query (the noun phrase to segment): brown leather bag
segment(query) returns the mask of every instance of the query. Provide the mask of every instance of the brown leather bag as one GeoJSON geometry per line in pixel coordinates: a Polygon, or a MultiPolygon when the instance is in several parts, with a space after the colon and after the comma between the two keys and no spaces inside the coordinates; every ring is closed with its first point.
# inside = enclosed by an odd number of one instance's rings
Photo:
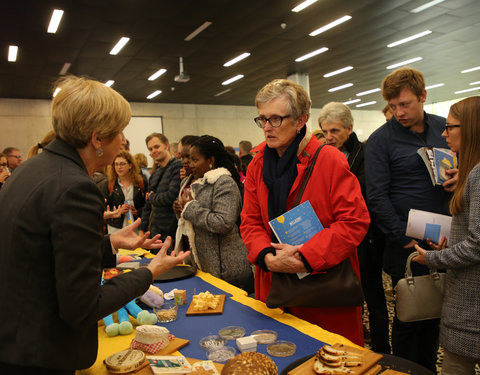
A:
{"type": "MultiPolygon", "coordinates": [[[[362,306],[364,298],[361,284],[359,279],[353,269],[349,257],[337,265],[321,272],[322,273],[311,274],[301,279],[295,274],[273,272],[270,291],[267,297],[266,304],[269,308],[282,307],[345,307],[362,306]]],[[[302,196],[311,174],[319,153],[323,145],[321,145],[317,150],[308,169],[297,196],[293,205],[293,207],[297,206],[300,202],[302,196]]]]}

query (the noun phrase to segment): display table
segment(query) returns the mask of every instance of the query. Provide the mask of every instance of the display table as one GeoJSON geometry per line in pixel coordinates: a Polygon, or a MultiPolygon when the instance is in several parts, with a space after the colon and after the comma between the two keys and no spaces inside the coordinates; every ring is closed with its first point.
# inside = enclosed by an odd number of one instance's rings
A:
{"type": "MultiPolygon", "coordinates": [[[[178,317],[177,321],[161,324],[178,338],[187,339],[191,342],[175,354],[181,354],[187,357],[206,360],[206,352],[199,346],[199,341],[202,337],[215,334],[223,327],[235,325],[244,327],[247,335],[256,330],[263,329],[270,329],[278,332],[278,339],[291,341],[295,343],[297,347],[296,353],[288,358],[271,357],[277,365],[280,372],[291,363],[298,359],[314,353],[325,343],[331,344],[340,343],[351,346],[357,346],[349,340],[339,335],[331,333],[317,326],[286,313],[279,309],[268,309],[264,303],[248,297],[245,292],[209,274],[198,271],[195,276],[180,280],[154,283],[165,293],[175,288],[180,289],[185,289],[187,294],[187,304],[179,307],[178,317]],[[223,313],[219,315],[185,316],[193,295],[207,290],[213,294],[227,294],[223,313]]],[[[102,361],[112,354],[128,348],[130,343],[135,336],[135,331],[126,336],[107,337],[103,321],[100,321],[98,330],[99,338],[99,349],[96,363],[88,369],[77,371],[77,375],[107,375],[108,373],[102,361]]],[[[266,345],[259,344],[256,350],[261,353],[267,354],[266,345]]],[[[227,345],[237,348],[234,341],[228,341],[227,345]]],[[[131,320],[134,325],[136,320],[131,320]]]]}

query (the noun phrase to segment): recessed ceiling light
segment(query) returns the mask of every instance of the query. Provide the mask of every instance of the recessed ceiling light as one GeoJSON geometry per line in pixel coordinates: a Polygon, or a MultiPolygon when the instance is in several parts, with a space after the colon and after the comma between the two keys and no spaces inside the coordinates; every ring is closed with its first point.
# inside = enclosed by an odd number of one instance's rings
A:
{"type": "Polygon", "coordinates": [[[117,43],[114,47],[110,52],[111,55],[115,55],[119,53],[122,48],[127,44],[130,39],[131,38],[126,37],[122,37],[117,43]]]}
{"type": "Polygon", "coordinates": [[[381,89],[380,88],[377,88],[369,90],[363,92],[357,93],[356,96],[362,96],[377,92],[381,91],[381,89]]]}
{"type": "Polygon", "coordinates": [[[475,67],[471,68],[461,71],[461,73],[468,73],[473,71],[480,70],[480,66],[475,67]]]}
{"type": "Polygon", "coordinates": [[[222,85],[227,85],[238,80],[243,78],[245,76],[241,74],[239,74],[235,76],[223,82],[222,81],[222,85]]]}
{"type": "Polygon", "coordinates": [[[231,60],[227,62],[222,66],[227,67],[228,67],[250,56],[250,53],[245,52],[231,60]]]}
{"type": "Polygon", "coordinates": [[[52,96],[55,97],[61,90],[60,86],[59,88],[58,86],[54,91],[54,92],[52,96]]]}
{"type": "Polygon", "coordinates": [[[304,1],[295,7],[290,11],[294,12],[299,12],[309,6],[316,2],[318,0],[307,0],[305,1],[304,1]]]}
{"type": "Polygon", "coordinates": [[[105,84],[107,87],[111,87],[113,85],[115,81],[113,80],[107,80],[109,81],[105,82],[105,84]]]}
{"type": "Polygon", "coordinates": [[[315,36],[328,30],[338,25],[351,19],[352,17],[348,15],[346,15],[324,26],[319,28],[320,29],[315,30],[308,35],[312,36],[315,36]]]}
{"type": "Polygon", "coordinates": [[[227,89],[225,90],[220,92],[214,95],[214,96],[218,97],[216,96],[220,96],[230,91],[231,91],[231,89],[227,89]]]}
{"type": "Polygon", "coordinates": [[[63,10],[55,9],[54,10],[51,17],[51,18],[47,31],[49,33],[56,33],[57,30],[61,21],[64,12],[63,10]]]}
{"type": "Polygon", "coordinates": [[[317,55],[322,53],[328,51],[328,49],[327,47],[323,47],[319,49],[309,53],[294,60],[297,62],[303,61],[317,55]]]}
{"type": "Polygon", "coordinates": [[[455,94],[459,94],[463,93],[468,92],[479,90],[480,90],[480,87],[476,87],[474,88],[466,89],[464,90],[456,91],[455,94]]]}
{"type": "Polygon", "coordinates": [[[475,85],[480,84],[480,81],[475,81],[477,82],[472,82],[468,85],[475,85]]]}
{"type": "Polygon", "coordinates": [[[438,4],[446,0],[433,0],[423,5],[413,9],[409,12],[414,13],[418,13],[429,8],[438,4]]]}
{"type": "Polygon", "coordinates": [[[163,92],[161,90],[157,90],[151,93],[151,94],[147,96],[147,99],[151,99],[157,96],[161,93],[163,92]]]}
{"type": "Polygon", "coordinates": [[[444,83],[440,83],[436,84],[430,85],[424,88],[427,90],[432,89],[444,86],[444,83]]]}
{"type": "Polygon", "coordinates": [[[362,100],[360,99],[352,99],[354,100],[349,100],[342,103],[345,105],[347,105],[359,102],[362,100]]]}
{"type": "Polygon", "coordinates": [[[69,62],[65,63],[64,63],[61,69],[58,74],[61,75],[66,75],[66,74],[68,71],[71,65],[71,63],[67,63],[69,62]]]}
{"type": "Polygon", "coordinates": [[[11,62],[15,62],[17,57],[18,50],[18,46],[12,45],[9,46],[8,57],[8,61],[11,62]]]}
{"type": "Polygon", "coordinates": [[[431,30],[427,30],[422,32],[397,41],[389,44],[388,43],[387,47],[391,48],[402,44],[419,38],[427,35],[432,33],[432,31],[431,30]]]}
{"type": "Polygon", "coordinates": [[[328,92],[333,92],[337,91],[353,86],[353,83],[348,83],[346,84],[329,89],[328,92]]]}
{"type": "Polygon", "coordinates": [[[401,66],[407,65],[407,64],[415,62],[424,59],[421,57],[418,57],[410,59],[404,61],[387,66],[386,69],[394,69],[401,66]]]}
{"type": "Polygon", "coordinates": [[[371,102],[360,103],[362,104],[358,104],[355,106],[359,108],[362,107],[369,106],[377,103],[375,102],[377,101],[369,101],[371,102]]]}
{"type": "Polygon", "coordinates": [[[205,22],[191,33],[183,40],[187,41],[190,41],[200,33],[203,31],[213,23],[211,22],[207,21],[205,22]]]}
{"type": "Polygon", "coordinates": [[[331,72],[323,75],[323,77],[327,78],[335,75],[340,74],[347,71],[352,70],[353,68],[352,66],[349,66],[342,68],[331,72]]]}
{"type": "Polygon", "coordinates": [[[166,69],[162,69],[164,68],[160,69],[149,77],[148,80],[152,81],[156,79],[160,76],[166,72],[166,69]]]}

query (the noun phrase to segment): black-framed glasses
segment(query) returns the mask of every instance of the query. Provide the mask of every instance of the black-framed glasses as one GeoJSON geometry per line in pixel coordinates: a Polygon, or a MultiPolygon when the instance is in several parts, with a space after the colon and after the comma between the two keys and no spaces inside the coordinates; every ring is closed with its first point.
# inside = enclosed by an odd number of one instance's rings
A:
{"type": "Polygon", "coordinates": [[[7,163],[0,163],[0,167],[6,167],[7,165],[7,163]]]}
{"type": "Polygon", "coordinates": [[[293,115],[289,115],[283,116],[274,115],[269,118],[267,118],[263,116],[261,116],[254,118],[254,121],[257,125],[258,126],[263,129],[266,125],[268,121],[269,122],[271,126],[276,128],[281,126],[282,123],[285,118],[289,118],[293,115]]]}
{"type": "Polygon", "coordinates": [[[130,163],[124,162],[115,162],[114,165],[116,167],[123,167],[129,164],[130,163]]]}
{"type": "Polygon", "coordinates": [[[23,157],[19,155],[7,155],[7,157],[13,157],[19,159],[21,159],[23,157]]]}
{"type": "Polygon", "coordinates": [[[448,134],[449,132],[452,128],[462,127],[461,126],[460,124],[451,125],[445,124],[445,129],[448,134]]]}

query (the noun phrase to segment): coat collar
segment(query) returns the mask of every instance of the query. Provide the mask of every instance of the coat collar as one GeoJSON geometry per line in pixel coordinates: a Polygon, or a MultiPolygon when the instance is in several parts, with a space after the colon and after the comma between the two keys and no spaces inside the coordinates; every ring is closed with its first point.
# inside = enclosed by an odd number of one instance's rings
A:
{"type": "Polygon", "coordinates": [[[80,167],[88,174],[88,171],[76,149],[69,145],[64,141],[57,138],[47,145],[44,150],[61,156],[67,158],[71,160],[80,167]]]}
{"type": "Polygon", "coordinates": [[[221,176],[226,175],[231,176],[231,174],[226,168],[222,167],[221,167],[209,171],[205,173],[203,177],[194,182],[193,184],[214,184],[221,176]]]}

